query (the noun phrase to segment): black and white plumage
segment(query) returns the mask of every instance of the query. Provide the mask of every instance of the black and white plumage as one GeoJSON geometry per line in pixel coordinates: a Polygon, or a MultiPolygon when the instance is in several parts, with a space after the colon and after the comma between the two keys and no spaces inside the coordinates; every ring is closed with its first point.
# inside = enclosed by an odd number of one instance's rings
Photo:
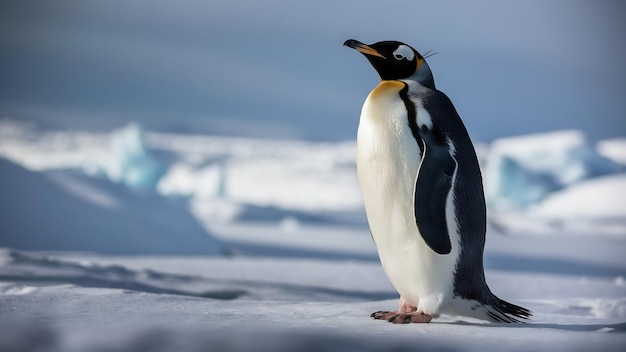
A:
{"type": "Polygon", "coordinates": [[[357,170],[369,226],[385,272],[400,295],[400,306],[397,311],[372,313],[373,318],[388,320],[395,323],[426,322],[443,313],[466,316],[497,322],[518,322],[531,316],[531,311],[499,299],[491,292],[484,278],[483,260],[486,226],[486,210],[481,175],[475,151],[465,127],[449,98],[436,89],[431,71],[423,56],[406,44],[394,41],[387,41],[366,45],[355,40],[348,40],[343,44],[364,54],[380,75],[381,81],[368,96],[362,108],[357,139],[357,170]]]}

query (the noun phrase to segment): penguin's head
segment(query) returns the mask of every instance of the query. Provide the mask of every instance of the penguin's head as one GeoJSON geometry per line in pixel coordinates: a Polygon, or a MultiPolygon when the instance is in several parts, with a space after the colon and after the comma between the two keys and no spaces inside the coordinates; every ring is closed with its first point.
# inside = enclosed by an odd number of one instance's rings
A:
{"type": "Polygon", "coordinates": [[[411,79],[428,88],[435,89],[434,80],[430,69],[423,56],[409,45],[396,41],[383,41],[368,45],[352,39],[348,39],[343,45],[355,49],[364,55],[376,70],[382,80],[392,80],[411,79]]]}

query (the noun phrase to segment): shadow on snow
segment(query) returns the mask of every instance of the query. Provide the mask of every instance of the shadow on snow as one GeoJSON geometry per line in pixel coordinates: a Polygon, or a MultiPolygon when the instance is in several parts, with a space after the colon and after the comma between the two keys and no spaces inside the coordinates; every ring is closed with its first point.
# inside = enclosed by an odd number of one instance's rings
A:
{"type": "Polygon", "coordinates": [[[16,251],[9,251],[10,265],[17,266],[0,275],[0,281],[24,282],[54,284],[70,284],[83,287],[117,289],[157,294],[165,294],[225,300],[243,299],[266,300],[264,299],[346,301],[367,301],[397,298],[397,294],[393,292],[373,292],[337,289],[314,286],[246,280],[235,280],[215,279],[199,276],[165,273],[152,270],[133,270],[117,265],[85,265],[63,260],[26,254],[16,251]]]}

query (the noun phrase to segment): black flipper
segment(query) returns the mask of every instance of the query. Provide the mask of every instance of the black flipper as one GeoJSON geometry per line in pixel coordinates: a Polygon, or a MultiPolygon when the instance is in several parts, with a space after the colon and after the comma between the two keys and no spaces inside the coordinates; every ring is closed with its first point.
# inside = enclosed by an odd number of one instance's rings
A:
{"type": "Polygon", "coordinates": [[[451,243],[446,220],[446,203],[448,195],[451,190],[453,178],[456,167],[456,162],[449,152],[447,143],[437,138],[429,131],[420,132],[422,147],[422,157],[416,181],[414,200],[414,212],[419,232],[428,246],[438,254],[448,254],[451,250],[451,243]]]}

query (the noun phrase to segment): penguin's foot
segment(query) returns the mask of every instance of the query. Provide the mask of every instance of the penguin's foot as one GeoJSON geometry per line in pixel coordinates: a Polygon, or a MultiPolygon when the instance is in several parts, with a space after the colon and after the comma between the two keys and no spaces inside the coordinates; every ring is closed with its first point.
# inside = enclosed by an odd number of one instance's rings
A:
{"type": "Polygon", "coordinates": [[[378,311],[371,314],[371,317],[378,320],[386,320],[389,322],[396,324],[421,323],[428,323],[432,320],[432,316],[421,312],[392,311],[378,311]]]}

